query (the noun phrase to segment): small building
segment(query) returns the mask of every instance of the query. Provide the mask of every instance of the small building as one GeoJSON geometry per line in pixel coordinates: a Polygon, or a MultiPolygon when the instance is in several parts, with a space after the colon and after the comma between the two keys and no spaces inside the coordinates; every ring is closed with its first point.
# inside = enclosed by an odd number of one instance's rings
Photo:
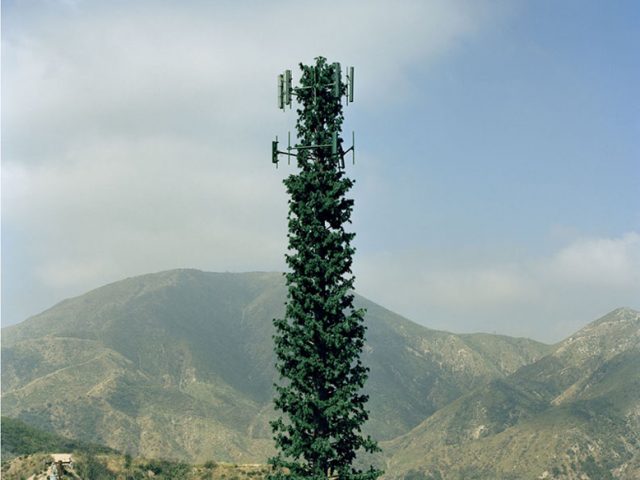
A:
{"type": "Polygon", "coordinates": [[[58,464],[59,462],[63,465],[71,465],[72,461],[72,454],[68,453],[61,453],[57,454],[51,454],[54,463],[58,464]]]}

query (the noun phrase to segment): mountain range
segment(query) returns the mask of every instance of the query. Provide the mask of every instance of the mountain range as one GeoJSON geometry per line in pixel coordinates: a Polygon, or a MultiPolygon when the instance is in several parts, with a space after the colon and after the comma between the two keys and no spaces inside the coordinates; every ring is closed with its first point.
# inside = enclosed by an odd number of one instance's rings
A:
{"type": "Polygon", "coordinates": [[[494,380],[464,395],[435,413],[410,432],[386,444],[390,471],[413,471],[417,478],[493,478],[510,479],[533,478],[583,478],[600,479],[615,478],[640,479],[640,314],[629,309],[619,309],[592,323],[555,346],[550,354],[504,378],[494,380]]]}
{"type": "MultiPolygon", "coordinates": [[[[65,301],[21,323],[2,330],[2,413],[57,434],[107,446],[135,455],[201,462],[210,459],[239,462],[262,462],[274,451],[268,422],[274,415],[271,405],[275,376],[272,340],[272,319],[282,315],[286,290],[281,273],[211,273],[194,270],[175,270],[126,279],[65,301]]],[[[367,387],[371,414],[367,431],[382,442],[383,452],[377,459],[387,471],[386,478],[578,478],[584,472],[592,478],[640,478],[640,339],[640,314],[630,309],[618,309],[552,347],[527,339],[485,334],[455,334],[424,328],[358,295],[355,304],[366,309],[367,340],[363,356],[371,371],[367,387]]]]}

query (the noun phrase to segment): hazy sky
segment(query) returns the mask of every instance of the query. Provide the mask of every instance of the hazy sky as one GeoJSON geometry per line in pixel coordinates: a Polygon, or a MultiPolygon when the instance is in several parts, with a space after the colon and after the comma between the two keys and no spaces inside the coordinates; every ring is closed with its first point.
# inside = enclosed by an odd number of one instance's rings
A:
{"type": "Polygon", "coordinates": [[[640,3],[636,1],[340,1],[318,2],[6,0],[2,2],[2,323],[8,326],[63,299],[129,276],[185,266],[211,271],[283,270],[286,241],[286,196],[281,181],[294,167],[272,168],[269,141],[293,128],[296,115],[276,109],[276,74],[308,62],[318,55],[356,67],[355,103],[346,109],[346,130],[356,130],[357,163],[347,171],[357,179],[353,230],[357,231],[355,269],[359,293],[426,326],[459,332],[486,331],[556,341],[617,306],[640,308],[640,64],[640,3]]]}

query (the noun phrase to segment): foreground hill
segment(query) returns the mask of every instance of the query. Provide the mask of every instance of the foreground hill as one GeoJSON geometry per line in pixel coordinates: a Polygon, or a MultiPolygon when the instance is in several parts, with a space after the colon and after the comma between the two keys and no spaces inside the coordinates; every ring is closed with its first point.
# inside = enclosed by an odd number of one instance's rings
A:
{"type": "MultiPolygon", "coordinates": [[[[147,479],[162,480],[261,480],[266,479],[270,470],[267,465],[218,463],[210,461],[199,465],[190,465],[183,462],[140,458],[133,458],[129,456],[115,453],[105,454],[89,454],[84,452],[72,453],[74,465],[66,471],[63,479],[88,480],[143,480],[147,479]]],[[[51,461],[51,454],[40,453],[19,457],[2,464],[2,480],[49,480],[48,465],[51,461]]]]}
{"type": "MultiPolygon", "coordinates": [[[[273,382],[272,319],[283,314],[285,288],[282,275],[274,273],[220,274],[189,270],[176,270],[126,279],[66,301],[18,325],[3,329],[2,365],[3,413],[65,435],[110,446],[132,454],[200,462],[213,459],[243,462],[262,462],[271,452],[272,444],[268,421],[272,416],[271,403],[273,382]]],[[[491,335],[457,335],[423,328],[359,296],[356,304],[367,308],[366,322],[368,327],[365,361],[372,371],[367,387],[371,395],[369,431],[381,439],[391,439],[408,431],[435,412],[475,388],[503,378],[548,353],[551,347],[530,340],[491,335]]]]}
{"type": "Polygon", "coordinates": [[[495,380],[470,392],[438,411],[409,433],[385,445],[389,458],[387,472],[394,472],[388,478],[425,478],[468,479],[477,478],[530,479],[543,478],[640,479],[640,313],[629,309],[619,309],[592,323],[556,346],[552,353],[504,378],[495,380]]]}
{"type": "MultiPolygon", "coordinates": [[[[228,464],[209,461],[199,465],[190,465],[186,463],[159,459],[133,458],[103,446],[86,443],[32,427],[19,420],[2,416],[1,422],[2,467],[0,477],[7,480],[22,480],[29,478],[45,480],[49,478],[48,467],[52,460],[51,454],[64,452],[72,455],[74,465],[72,469],[74,474],[85,480],[128,480],[148,478],[159,480],[221,480],[229,478],[239,480],[259,480],[265,478],[270,469],[267,465],[253,464],[246,465],[228,464]]],[[[75,478],[68,471],[68,478],[75,478]]]]}
{"type": "Polygon", "coordinates": [[[111,449],[98,445],[82,442],[35,428],[19,420],[2,416],[1,421],[1,442],[2,460],[3,464],[11,459],[19,456],[30,455],[37,453],[45,453],[75,451],[91,453],[114,453],[111,449]]]}

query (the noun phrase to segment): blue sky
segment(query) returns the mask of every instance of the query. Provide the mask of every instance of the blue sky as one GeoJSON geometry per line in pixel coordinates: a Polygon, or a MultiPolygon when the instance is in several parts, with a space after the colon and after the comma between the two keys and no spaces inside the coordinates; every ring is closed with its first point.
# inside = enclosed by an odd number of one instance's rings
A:
{"type": "Polygon", "coordinates": [[[356,67],[356,102],[346,109],[346,130],[356,130],[357,164],[347,169],[356,178],[354,228],[357,233],[356,284],[362,294],[426,326],[462,332],[489,331],[555,341],[610,310],[623,305],[640,308],[640,162],[639,38],[640,8],[637,2],[555,1],[506,2],[418,1],[324,2],[321,7],[310,2],[112,2],[108,1],[3,1],[2,88],[2,323],[16,323],[64,298],[128,276],[182,266],[214,271],[280,270],[284,268],[286,197],[280,180],[294,168],[271,169],[269,140],[294,128],[294,115],[275,108],[275,75],[320,54],[356,67]]]}

